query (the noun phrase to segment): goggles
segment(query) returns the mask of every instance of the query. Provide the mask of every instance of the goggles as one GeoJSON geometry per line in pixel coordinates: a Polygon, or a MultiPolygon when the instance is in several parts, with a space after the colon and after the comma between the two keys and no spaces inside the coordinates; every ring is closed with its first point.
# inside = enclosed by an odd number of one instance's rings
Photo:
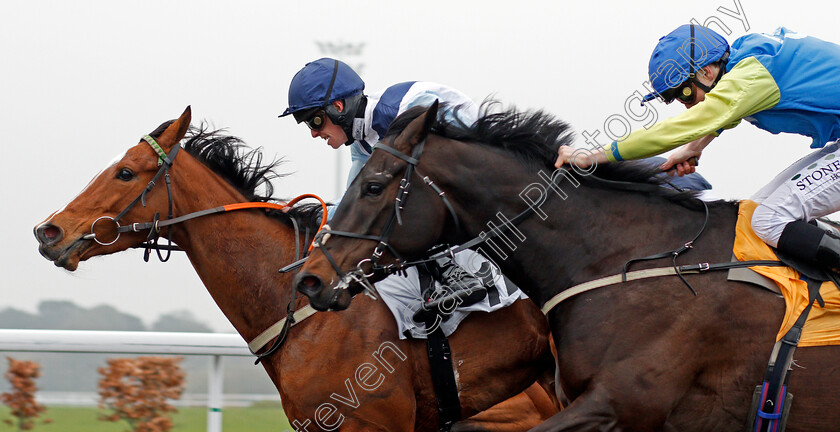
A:
{"type": "Polygon", "coordinates": [[[318,107],[310,109],[304,110],[293,113],[294,116],[297,123],[305,123],[312,131],[319,131],[325,126],[326,114],[324,110],[318,107]]]}
{"type": "Polygon", "coordinates": [[[679,99],[682,103],[688,104],[694,101],[696,92],[692,86],[691,80],[689,79],[682,84],[676,87],[668,89],[660,94],[664,103],[668,104],[672,103],[675,99],[679,99]]]}
{"type": "Polygon", "coordinates": [[[323,127],[325,123],[325,110],[318,110],[308,119],[304,121],[309,128],[314,131],[320,131],[323,127]]]}

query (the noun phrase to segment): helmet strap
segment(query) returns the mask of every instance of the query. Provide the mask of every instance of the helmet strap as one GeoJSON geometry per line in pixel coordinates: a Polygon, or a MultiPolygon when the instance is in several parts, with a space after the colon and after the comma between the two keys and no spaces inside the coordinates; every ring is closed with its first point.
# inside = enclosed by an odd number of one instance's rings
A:
{"type": "Polygon", "coordinates": [[[347,140],[344,144],[349,145],[353,143],[356,139],[353,134],[354,122],[355,118],[364,118],[364,114],[366,106],[367,98],[361,93],[344,98],[342,111],[339,111],[332,103],[324,108],[325,113],[330,119],[333,124],[340,126],[345,133],[347,140]]]}
{"type": "Polygon", "coordinates": [[[725,67],[721,66],[714,81],[711,86],[708,86],[699,81],[696,76],[692,76],[690,79],[692,83],[702,90],[707,93],[711,92],[712,90],[717,84],[721,78],[724,73],[724,68],[725,67]]]}
{"type": "Polygon", "coordinates": [[[363,118],[366,105],[366,97],[361,93],[348,97],[344,99],[342,111],[338,111],[330,99],[337,75],[339,64],[339,60],[334,60],[334,70],[323,103],[322,108],[333,124],[340,126],[345,133],[347,140],[343,145],[350,145],[355,139],[353,136],[353,128],[354,118],[360,114],[363,118]]]}
{"type": "Polygon", "coordinates": [[[729,52],[725,52],[719,61],[720,65],[719,70],[712,85],[708,86],[699,81],[696,77],[698,70],[695,65],[694,58],[695,34],[694,29],[695,25],[691,23],[690,30],[691,45],[690,50],[690,66],[691,70],[689,75],[689,79],[692,83],[705,92],[708,93],[716,86],[724,73],[725,69],[725,64],[728,60],[729,52]]]}

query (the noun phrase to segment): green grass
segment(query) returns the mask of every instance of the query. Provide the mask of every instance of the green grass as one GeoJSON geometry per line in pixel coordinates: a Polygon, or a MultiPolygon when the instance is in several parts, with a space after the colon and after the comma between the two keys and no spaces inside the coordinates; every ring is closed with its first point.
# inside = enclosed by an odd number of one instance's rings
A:
{"type": "MultiPolygon", "coordinates": [[[[47,418],[52,419],[51,423],[45,424],[41,421],[36,422],[34,432],[88,432],[92,431],[111,432],[121,432],[128,431],[130,426],[125,422],[110,422],[98,420],[102,412],[92,407],[73,407],[58,406],[49,407],[41,419],[47,418]]],[[[272,406],[266,406],[262,405],[244,408],[235,407],[225,408],[222,414],[224,432],[240,432],[266,430],[275,431],[293,431],[286,418],[281,408],[279,404],[272,406]]],[[[188,407],[179,409],[178,413],[173,414],[174,427],[171,432],[203,432],[207,430],[207,409],[202,407],[188,407]]],[[[0,420],[12,419],[8,407],[2,406],[0,410],[0,420]]],[[[0,422],[0,432],[17,431],[15,427],[0,422]]]]}

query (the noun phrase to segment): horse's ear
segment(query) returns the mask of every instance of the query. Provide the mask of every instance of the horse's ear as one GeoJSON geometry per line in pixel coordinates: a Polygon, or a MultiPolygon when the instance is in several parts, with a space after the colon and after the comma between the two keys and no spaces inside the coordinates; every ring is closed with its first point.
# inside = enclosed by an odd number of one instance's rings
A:
{"type": "Polygon", "coordinates": [[[439,105],[439,101],[435,100],[433,104],[422,114],[412,121],[399,136],[406,141],[408,145],[412,148],[417,144],[423,141],[428,135],[432,126],[437,118],[437,113],[439,105]]]}
{"type": "Polygon", "coordinates": [[[169,126],[165,130],[160,136],[157,141],[167,151],[183,139],[190,125],[191,119],[191,107],[187,106],[181,116],[169,126]]]}

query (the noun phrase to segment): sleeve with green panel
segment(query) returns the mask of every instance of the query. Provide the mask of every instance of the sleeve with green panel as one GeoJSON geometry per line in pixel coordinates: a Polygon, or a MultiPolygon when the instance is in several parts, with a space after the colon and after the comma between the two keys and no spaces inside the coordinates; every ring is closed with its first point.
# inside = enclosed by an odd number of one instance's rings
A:
{"type": "Polygon", "coordinates": [[[735,127],[744,117],[774,107],[780,100],[780,92],[775,80],[761,63],[754,57],[747,57],[725,74],[711,92],[707,94],[704,101],[680,114],[658,123],[649,129],[640,129],[633,132],[622,141],[614,142],[605,149],[608,160],[616,161],[645,158],[665,152],[710,134],[717,136],[721,130],[735,127]]]}

